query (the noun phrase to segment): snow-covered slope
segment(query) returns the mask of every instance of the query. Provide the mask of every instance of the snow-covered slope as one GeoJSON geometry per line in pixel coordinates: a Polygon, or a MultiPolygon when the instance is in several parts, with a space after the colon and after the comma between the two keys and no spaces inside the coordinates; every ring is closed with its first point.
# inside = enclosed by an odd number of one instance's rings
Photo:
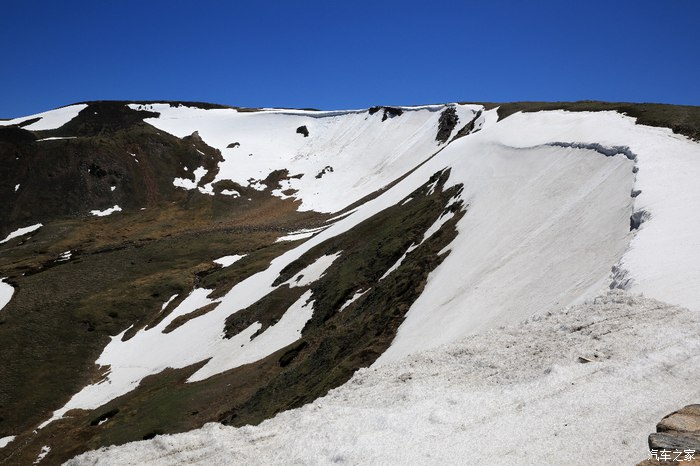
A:
{"type": "MultiPolygon", "coordinates": [[[[168,333],[162,332],[168,321],[157,327],[142,330],[126,342],[117,334],[96,362],[111,369],[105,380],[85,388],[51,418],[57,418],[72,408],[95,408],[133,389],[145,377],[171,367],[179,368],[210,359],[190,380],[199,380],[263,357],[294,341],[251,337],[259,329],[254,324],[230,340],[221,338],[224,321],[232,312],[248,307],[274,290],[273,283],[285,267],[313,247],[350,229],[369,217],[404,200],[435,173],[450,168],[449,185],[464,185],[460,198],[468,205],[467,213],[457,225],[459,233],[446,260],[430,278],[422,297],[413,305],[394,342],[379,362],[455,340],[477,330],[517,321],[537,311],[555,309],[594,295],[606,286],[611,267],[619,260],[629,241],[628,219],[632,212],[633,163],[623,155],[608,157],[589,149],[565,148],[543,144],[516,148],[510,140],[513,130],[496,122],[495,111],[486,112],[483,130],[439,149],[433,135],[437,132],[438,113],[419,109],[383,122],[377,121],[376,126],[404,118],[429,118],[431,131],[423,130],[423,144],[433,149],[435,156],[426,151],[421,159],[400,162],[395,177],[407,171],[420,160],[425,162],[408,176],[375,199],[364,204],[296,248],[274,260],[269,268],[236,285],[220,302],[216,309],[168,333]]],[[[357,185],[364,171],[356,170],[346,173],[346,184],[364,188],[345,200],[348,202],[390,182],[392,178],[382,178],[367,185],[357,185]]],[[[394,156],[383,145],[370,158],[376,166],[388,165],[394,156]]],[[[200,117],[199,124],[186,128],[183,135],[197,131],[206,140],[210,123],[200,117]]],[[[269,113],[266,119],[280,115],[289,131],[300,122],[287,123],[288,114],[269,113]]],[[[241,163],[240,170],[262,170],[255,164],[241,163]]],[[[280,332],[287,318],[265,332],[280,332]]],[[[314,192],[302,200],[329,199],[314,192]]],[[[338,190],[336,182],[315,189],[338,190]]],[[[259,173],[261,177],[278,167],[272,164],[259,173]]],[[[414,132],[412,119],[407,133],[399,132],[407,138],[414,132]]],[[[174,311],[172,315],[181,315],[197,307],[174,311]]],[[[335,156],[325,156],[322,163],[331,163],[335,156]]],[[[385,171],[377,169],[376,176],[387,176],[385,171]]],[[[359,120],[373,118],[365,113],[359,120]]]]}
{"type": "MultiPolygon", "coordinates": [[[[211,186],[218,181],[231,180],[245,186],[251,184],[264,188],[262,181],[274,170],[287,170],[290,176],[277,191],[277,195],[284,197],[283,191],[290,189],[298,191],[291,196],[302,200],[300,209],[327,212],[335,212],[379,189],[401,176],[431,156],[438,148],[439,144],[435,139],[439,118],[445,106],[402,107],[402,115],[385,118],[382,111],[371,114],[365,110],[325,112],[313,111],[267,110],[252,112],[242,112],[232,109],[213,109],[209,110],[166,104],[140,105],[132,103],[131,108],[158,112],[161,116],[145,120],[150,124],[179,137],[187,136],[196,131],[207,144],[220,150],[224,158],[213,181],[201,187],[204,192],[211,192],[211,186]],[[307,131],[307,136],[296,131],[302,127],[307,131]]],[[[480,106],[462,105],[456,107],[460,127],[472,120],[480,106]]]]}
{"type": "Polygon", "coordinates": [[[585,304],[532,319],[520,325],[492,330],[382,367],[359,370],[349,382],[308,406],[283,413],[257,426],[233,428],[211,423],[199,430],[87,453],[71,461],[67,465],[286,464],[584,464],[632,464],[646,457],[646,434],[665,413],[700,396],[700,322],[697,315],[684,309],[617,291],[585,304]]]}
{"type": "MultiPolygon", "coordinates": [[[[213,218],[227,207],[254,215],[294,215],[317,223],[279,223],[247,249],[228,248],[193,266],[187,289],[171,287],[157,297],[158,318],[119,327],[95,362],[103,371],[38,425],[40,434],[71,423],[71,409],[96,410],[123,400],[168,369],[191,370],[181,383],[189,387],[272,362],[273,368],[259,377],[284,370],[282,351],[305,351],[307,331],[332,319],[321,331],[330,333],[365,318],[356,310],[385,308],[386,289],[417,291],[417,297],[398,302],[394,327],[375,331],[393,337],[371,349],[372,359],[351,369],[374,363],[324,400],[255,427],[232,431],[210,426],[200,433],[140,445],[139,463],[156,454],[155,465],[175,461],[220,461],[219,452],[197,446],[203,435],[213,435],[239,455],[233,462],[379,462],[379,452],[389,448],[387,461],[448,462],[472,449],[481,460],[501,442],[507,459],[533,463],[540,448],[546,463],[576,461],[582,450],[547,448],[539,441],[556,435],[564,445],[614,426],[621,434],[609,436],[598,458],[608,458],[616,441],[629,458],[638,458],[647,423],[699,393],[692,383],[700,343],[693,337],[700,311],[699,216],[693,214],[700,202],[700,145],[667,129],[638,125],[633,118],[612,111],[516,113],[500,120],[496,108],[457,104],[329,112],[269,109],[250,111],[171,104],[140,104],[106,108],[142,126],[136,143],[120,123],[129,163],[145,167],[143,180],[155,200],[154,170],[146,157],[148,148],[169,146],[196,154],[167,175],[165,185],[177,195],[166,198],[168,207],[181,202],[186,215],[202,205],[201,232],[233,227],[213,218]],[[382,233],[375,248],[363,253],[378,256],[402,227],[395,212],[423,205],[436,209],[426,221],[401,231],[411,235],[396,252],[355,264],[354,248],[382,233]],[[299,449],[289,447],[275,459],[263,452],[291,441],[282,432],[289,428],[309,433],[299,449]],[[199,279],[216,270],[233,274],[245,269],[228,287],[204,286],[199,279]],[[444,455],[429,458],[416,437],[427,431],[444,455]],[[669,305],[616,293],[593,303],[589,301],[615,287],[664,301],[669,305]],[[426,275],[427,281],[401,279],[395,288],[380,288],[409,269],[426,275]],[[652,334],[657,321],[664,321],[658,331],[688,336],[669,345],[652,334]],[[618,406],[635,419],[630,425],[611,418],[610,406],[618,406]],[[679,370],[672,378],[639,375],[670,365],[679,370]],[[379,266],[360,287],[347,277],[379,266]],[[280,313],[268,318],[250,310],[262,302],[280,313]],[[660,405],[652,391],[680,386],[660,405]],[[596,413],[598,423],[584,423],[580,418],[583,412],[596,413]],[[424,417],[412,423],[410,406],[419,406],[424,417]],[[396,232],[383,232],[376,218],[385,218],[396,232]],[[607,394],[606,390],[625,379],[632,380],[628,386],[607,394]],[[273,246],[276,254],[260,259],[255,252],[273,246]],[[548,316],[505,330],[534,314],[548,316]],[[578,356],[602,359],[594,364],[577,364],[578,356]],[[250,438],[265,438],[271,430],[270,440],[245,447],[250,438]],[[326,286],[348,286],[329,298],[326,286]],[[574,330],[576,322],[599,333],[574,330]],[[634,404],[650,410],[639,418],[634,404]],[[381,414],[366,414],[362,406],[371,406],[381,414]],[[369,425],[367,434],[359,435],[363,422],[369,425]],[[317,410],[334,421],[320,421],[317,410]],[[504,435],[482,439],[493,430],[504,435]],[[394,451],[388,447],[405,435],[394,451]]],[[[118,214],[94,221],[130,226],[143,221],[142,211],[115,199],[94,217],[119,209],[118,214]]],[[[46,125],[68,123],[83,107],[75,106],[40,115],[46,125]]],[[[171,210],[156,219],[168,227],[180,221],[171,210]]],[[[75,126],[88,136],[91,123],[84,111],[75,126]]],[[[127,462],[133,458],[116,450],[104,461],[127,462]]],[[[235,230],[236,235],[257,231],[255,225],[235,230]]],[[[49,222],[39,232],[55,235],[49,222]]],[[[19,232],[4,240],[12,248],[19,232]]],[[[84,137],[53,144],[79,144],[84,137]]],[[[73,138],[67,130],[58,130],[62,137],[73,138]]]]}

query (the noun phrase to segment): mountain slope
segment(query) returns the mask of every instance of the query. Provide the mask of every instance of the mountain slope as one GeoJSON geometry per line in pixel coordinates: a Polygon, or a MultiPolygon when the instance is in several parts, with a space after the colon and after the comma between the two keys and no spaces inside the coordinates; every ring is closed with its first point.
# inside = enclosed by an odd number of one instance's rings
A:
{"type": "Polygon", "coordinates": [[[358,368],[386,364],[468,335],[590,299],[609,288],[625,288],[698,310],[700,271],[692,258],[700,256],[693,234],[700,221],[687,213],[700,199],[695,183],[700,171],[698,144],[667,129],[636,125],[634,119],[612,111],[515,113],[499,120],[501,109],[457,104],[331,112],[267,109],[238,109],[187,103],[95,102],[2,123],[0,130],[1,192],[10,199],[0,231],[0,274],[14,291],[1,311],[0,438],[16,437],[0,450],[0,461],[34,460],[44,446],[52,447],[45,461],[60,462],[87,449],[196,428],[211,420],[237,425],[257,423],[281,411],[308,403],[348,380],[358,368]]]}

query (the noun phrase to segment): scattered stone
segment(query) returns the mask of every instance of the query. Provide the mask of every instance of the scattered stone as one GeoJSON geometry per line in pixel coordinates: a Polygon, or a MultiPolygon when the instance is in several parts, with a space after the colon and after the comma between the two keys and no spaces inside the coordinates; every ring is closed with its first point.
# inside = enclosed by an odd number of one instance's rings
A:
{"type": "Polygon", "coordinates": [[[656,426],[657,432],[650,434],[648,440],[651,458],[639,463],[638,466],[666,465],[700,465],[700,404],[693,404],[685,407],[664,417],[656,426]],[[684,454],[688,451],[692,451],[691,459],[684,454]],[[680,456],[678,452],[684,452],[680,456]]]}

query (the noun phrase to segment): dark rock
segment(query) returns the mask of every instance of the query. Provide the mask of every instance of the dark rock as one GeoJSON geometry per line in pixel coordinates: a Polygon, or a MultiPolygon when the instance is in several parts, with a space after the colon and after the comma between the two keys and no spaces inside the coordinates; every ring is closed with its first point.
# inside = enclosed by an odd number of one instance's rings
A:
{"type": "Polygon", "coordinates": [[[301,126],[296,129],[296,133],[305,135],[304,136],[304,137],[308,137],[309,136],[309,132],[306,126],[304,125],[302,126],[301,126]]]}
{"type": "Polygon", "coordinates": [[[638,230],[642,223],[646,222],[650,217],[650,213],[644,210],[641,210],[634,213],[630,218],[630,231],[638,230]]]}
{"type": "Polygon", "coordinates": [[[227,145],[227,148],[235,148],[240,146],[240,144],[239,142],[235,142],[227,145]]]}
{"type": "Polygon", "coordinates": [[[457,124],[459,120],[458,116],[457,116],[455,107],[447,107],[441,114],[439,120],[439,125],[437,134],[435,139],[441,143],[446,143],[453,131],[457,124]]]}
{"type": "Polygon", "coordinates": [[[652,433],[649,437],[649,448],[659,450],[663,449],[670,450],[681,450],[690,449],[700,453],[700,435],[696,434],[667,433],[652,433]]]}

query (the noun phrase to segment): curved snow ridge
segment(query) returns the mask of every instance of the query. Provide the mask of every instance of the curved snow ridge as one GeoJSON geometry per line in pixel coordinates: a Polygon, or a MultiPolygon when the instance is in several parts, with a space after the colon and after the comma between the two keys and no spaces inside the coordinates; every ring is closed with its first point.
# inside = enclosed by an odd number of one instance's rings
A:
{"type": "Polygon", "coordinates": [[[0,126],[14,125],[37,118],[41,119],[38,121],[23,127],[23,129],[34,131],[48,130],[57,129],[70,121],[78,115],[83,109],[87,108],[88,104],[76,104],[25,117],[21,117],[9,120],[0,121],[0,126]]]}
{"type": "Polygon", "coordinates": [[[307,406],[282,413],[258,425],[235,428],[211,423],[198,430],[86,453],[68,461],[67,466],[122,464],[166,465],[185,464],[452,464],[456,462],[520,464],[608,464],[613,457],[616,462],[633,464],[647,456],[646,436],[661,416],[700,394],[700,319],[683,308],[620,292],[611,293],[574,307],[530,319],[516,326],[499,328],[378,368],[359,370],[350,381],[307,406]]]}

